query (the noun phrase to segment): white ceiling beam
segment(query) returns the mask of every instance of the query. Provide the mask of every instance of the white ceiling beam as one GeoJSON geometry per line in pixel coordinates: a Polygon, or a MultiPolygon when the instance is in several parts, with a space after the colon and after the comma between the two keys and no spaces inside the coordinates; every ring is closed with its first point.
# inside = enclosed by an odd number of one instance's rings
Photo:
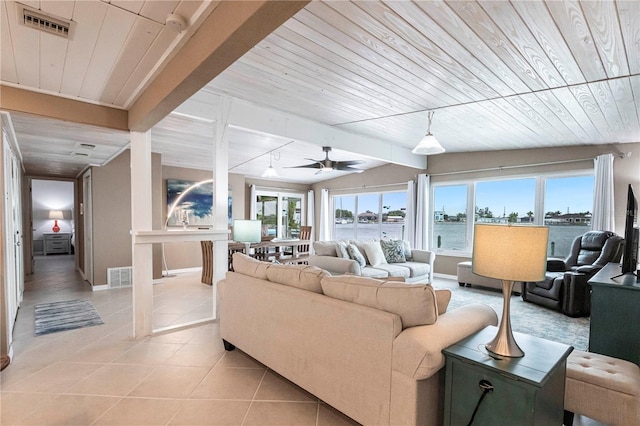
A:
{"type": "Polygon", "coordinates": [[[132,131],[147,131],[183,102],[207,84],[260,41],[306,5],[309,1],[276,1],[260,0],[258,1],[232,2],[226,1],[220,2],[195,33],[149,85],[129,110],[129,126],[132,131]]]}
{"type": "MultiPolygon", "coordinates": [[[[250,130],[256,132],[282,137],[319,146],[329,146],[335,149],[351,152],[382,161],[426,170],[426,157],[412,154],[410,149],[395,144],[389,141],[347,131],[311,120],[269,108],[258,106],[244,101],[233,99],[230,110],[229,125],[250,130]]],[[[206,91],[202,90],[178,107],[175,111],[187,115],[203,119],[215,120],[215,106],[220,104],[220,96],[206,91]]]]}

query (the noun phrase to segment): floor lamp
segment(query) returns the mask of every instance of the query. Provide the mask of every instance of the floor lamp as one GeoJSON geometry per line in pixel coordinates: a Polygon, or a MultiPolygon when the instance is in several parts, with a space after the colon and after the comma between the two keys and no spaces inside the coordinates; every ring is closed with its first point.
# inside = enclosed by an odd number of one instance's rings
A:
{"type": "Polygon", "coordinates": [[[513,287],[515,281],[528,282],[535,282],[545,280],[548,234],[548,227],[526,225],[518,226],[510,225],[476,224],[474,228],[474,236],[472,268],[474,273],[483,276],[502,280],[503,302],[503,311],[497,335],[492,341],[486,344],[486,348],[491,354],[505,357],[523,357],[524,353],[515,341],[511,328],[510,317],[510,299],[513,287]]]}

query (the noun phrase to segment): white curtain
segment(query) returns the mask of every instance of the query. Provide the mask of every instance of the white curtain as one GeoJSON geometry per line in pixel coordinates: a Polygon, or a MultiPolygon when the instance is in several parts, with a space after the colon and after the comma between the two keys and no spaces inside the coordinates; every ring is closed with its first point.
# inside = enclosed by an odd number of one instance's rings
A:
{"type": "Polygon", "coordinates": [[[429,195],[430,177],[425,174],[420,174],[418,177],[416,200],[415,240],[415,249],[428,249],[429,245],[428,240],[428,225],[429,195]]]}
{"type": "Polygon", "coordinates": [[[319,231],[318,238],[319,241],[325,241],[330,240],[330,232],[329,201],[329,193],[328,189],[321,189],[320,221],[319,231]]]}
{"type": "Polygon", "coordinates": [[[595,173],[594,188],[593,205],[591,227],[592,230],[602,230],[614,232],[615,228],[614,193],[614,185],[613,168],[614,158],[613,154],[604,154],[595,158],[594,163],[595,173]]]}
{"type": "Polygon", "coordinates": [[[314,190],[309,190],[307,196],[307,203],[306,226],[312,226],[310,241],[315,241],[315,228],[314,216],[315,218],[314,209],[315,202],[314,197],[314,190]]]}
{"type": "Polygon", "coordinates": [[[408,181],[407,186],[407,200],[406,204],[405,227],[405,239],[409,241],[410,247],[416,247],[415,229],[416,205],[416,198],[415,181],[408,181]]]}
{"type": "Polygon", "coordinates": [[[250,215],[250,219],[255,220],[256,218],[256,186],[252,184],[253,185],[250,185],[250,215]]]}

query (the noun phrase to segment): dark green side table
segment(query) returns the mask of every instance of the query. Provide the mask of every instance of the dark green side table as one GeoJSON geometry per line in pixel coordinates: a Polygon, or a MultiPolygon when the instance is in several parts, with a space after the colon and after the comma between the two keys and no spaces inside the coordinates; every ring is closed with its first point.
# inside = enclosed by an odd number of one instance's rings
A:
{"type": "Polygon", "coordinates": [[[574,347],[514,332],[515,340],[525,353],[525,357],[497,359],[488,356],[484,345],[493,339],[497,332],[497,327],[490,326],[444,350],[446,358],[446,383],[444,425],[467,426],[478,406],[472,425],[487,425],[494,426],[505,425],[558,426],[563,424],[566,359],[574,347]],[[483,396],[481,382],[483,387],[493,388],[483,396]]]}

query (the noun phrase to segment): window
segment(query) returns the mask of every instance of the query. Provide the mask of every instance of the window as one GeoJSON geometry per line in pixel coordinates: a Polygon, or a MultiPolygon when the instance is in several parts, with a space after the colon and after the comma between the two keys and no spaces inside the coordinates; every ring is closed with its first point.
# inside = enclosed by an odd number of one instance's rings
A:
{"type": "Polygon", "coordinates": [[[261,220],[263,227],[268,235],[280,238],[298,238],[300,231],[300,226],[304,224],[302,220],[304,216],[304,203],[306,195],[302,194],[288,193],[281,193],[265,190],[258,190],[256,193],[256,219],[261,220]]]}
{"type": "Polygon", "coordinates": [[[467,185],[453,185],[449,186],[439,186],[434,188],[432,247],[438,250],[465,250],[467,246],[467,185]]]}
{"type": "Polygon", "coordinates": [[[355,219],[356,215],[355,213],[356,209],[355,204],[356,196],[353,195],[341,196],[334,197],[335,214],[334,215],[334,239],[348,239],[355,238],[355,219]]]}
{"type": "Polygon", "coordinates": [[[545,186],[545,205],[544,225],[549,226],[549,244],[548,253],[550,257],[564,257],[569,254],[572,242],[577,236],[589,231],[591,223],[594,180],[594,176],[573,176],[575,177],[552,178],[546,179],[545,186]]]}
{"type": "Polygon", "coordinates": [[[475,192],[475,223],[533,223],[535,204],[535,189],[536,181],[533,177],[528,179],[515,179],[477,182],[475,192]]]}
{"type": "Polygon", "coordinates": [[[406,199],[406,191],[396,191],[398,192],[369,193],[354,195],[342,195],[333,197],[334,218],[333,239],[358,239],[363,240],[374,239],[406,239],[405,231],[406,199]]]}
{"type": "Polygon", "coordinates": [[[437,184],[432,185],[431,248],[439,252],[472,252],[473,223],[508,223],[545,225],[549,227],[549,243],[548,256],[553,257],[563,257],[568,254],[571,243],[575,237],[588,231],[590,226],[594,179],[591,171],[562,176],[544,176],[520,178],[487,180],[437,184]],[[472,214],[473,220],[467,220],[472,214]]]}

